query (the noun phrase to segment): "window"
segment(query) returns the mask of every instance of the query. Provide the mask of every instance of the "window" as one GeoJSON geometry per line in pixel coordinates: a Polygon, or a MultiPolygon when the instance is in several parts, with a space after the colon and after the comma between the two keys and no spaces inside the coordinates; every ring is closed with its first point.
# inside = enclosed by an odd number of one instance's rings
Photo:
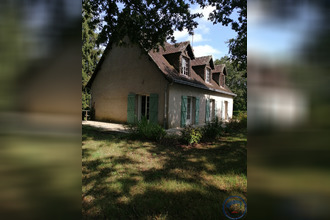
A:
{"type": "Polygon", "coordinates": [[[182,128],[183,126],[195,124],[197,120],[197,124],[198,124],[199,110],[199,99],[195,97],[189,96],[182,96],[181,113],[181,124],[182,128]]]}
{"type": "Polygon", "coordinates": [[[187,120],[188,122],[191,118],[191,104],[192,98],[191,97],[187,97],[187,120]]]}
{"type": "Polygon", "coordinates": [[[195,107],[194,107],[193,103],[194,97],[188,96],[187,99],[187,106],[186,125],[189,125],[194,124],[194,115],[193,115],[195,107]]]}
{"type": "Polygon", "coordinates": [[[208,68],[206,68],[206,79],[205,77],[206,81],[207,82],[209,83],[211,78],[211,70],[208,68]]]}
{"type": "Polygon", "coordinates": [[[215,114],[215,108],[216,108],[215,104],[215,100],[213,99],[211,99],[210,102],[210,112],[211,110],[210,115],[210,121],[214,120],[216,115],[215,114]]]}
{"type": "Polygon", "coordinates": [[[225,120],[228,120],[228,101],[223,102],[225,103],[225,120]]]}
{"type": "Polygon", "coordinates": [[[224,74],[221,74],[220,77],[220,86],[224,87],[225,83],[225,78],[224,74]]]}
{"type": "Polygon", "coordinates": [[[182,74],[188,76],[189,76],[189,59],[185,57],[182,57],[182,61],[181,66],[182,64],[181,73],[182,74]]]}
{"type": "Polygon", "coordinates": [[[206,105],[205,120],[206,122],[210,122],[216,118],[216,104],[214,99],[207,99],[206,101],[206,105]]]}
{"type": "Polygon", "coordinates": [[[141,117],[146,117],[147,120],[149,120],[149,96],[144,95],[140,95],[139,98],[139,112],[138,117],[140,121],[143,118],[141,117]]]}

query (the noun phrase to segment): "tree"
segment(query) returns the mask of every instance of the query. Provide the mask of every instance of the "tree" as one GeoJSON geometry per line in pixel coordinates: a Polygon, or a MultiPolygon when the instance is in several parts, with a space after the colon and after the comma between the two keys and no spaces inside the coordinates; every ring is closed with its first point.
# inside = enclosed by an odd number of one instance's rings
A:
{"type": "Polygon", "coordinates": [[[195,18],[201,16],[200,14],[191,14],[189,10],[189,3],[187,3],[183,0],[170,0],[166,1],[162,0],[146,0],[142,1],[130,0],[83,0],[83,2],[89,2],[94,16],[93,24],[98,26],[100,32],[97,44],[104,44],[109,42],[119,44],[123,44],[122,39],[126,36],[128,36],[131,42],[141,45],[145,50],[158,49],[160,45],[163,46],[167,39],[175,42],[173,34],[175,30],[182,31],[185,27],[191,35],[195,27],[197,27],[197,22],[194,21],[195,18]],[[120,4],[124,7],[120,8],[120,4]]]}
{"type": "MultiPolygon", "coordinates": [[[[163,46],[167,39],[175,42],[173,34],[175,30],[182,31],[185,27],[191,35],[198,24],[194,19],[203,15],[201,14],[191,14],[189,8],[189,3],[182,0],[145,0],[141,1],[131,0],[83,0],[83,4],[89,3],[93,18],[92,25],[96,26],[100,31],[97,42],[99,44],[106,44],[110,42],[117,44],[125,44],[122,40],[127,35],[132,43],[137,43],[147,50],[154,49],[158,49],[160,45],[163,46]]],[[[246,69],[247,59],[247,0],[190,0],[190,3],[197,3],[203,8],[207,6],[214,6],[215,10],[209,15],[209,20],[215,24],[220,23],[226,26],[230,24],[233,30],[237,32],[237,37],[228,40],[229,52],[234,65],[241,70],[246,69]],[[239,14],[238,21],[236,21],[230,17],[236,10],[239,14]]]]}
{"type": "Polygon", "coordinates": [[[95,25],[93,22],[93,17],[91,5],[86,1],[83,2],[82,13],[82,109],[88,109],[89,107],[90,94],[85,88],[86,85],[94,71],[99,60],[99,57],[102,51],[96,47],[96,43],[98,35],[95,32],[95,25]]]}
{"type": "MultiPolygon", "coordinates": [[[[208,19],[213,22],[213,24],[221,23],[223,25],[227,26],[231,23],[231,27],[237,34],[236,38],[229,39],[228,43],[229,49],[229,53],[231,56],[232,64],[239,70],[246,70],[247,64],[247,1],[245,0],[198,0],[195,2],[199,3],[202,8],[209,6],[215,7],[215,10],[210,14],[208,19]],[[238,13],[238,21],[236,21],[230,17],[236,10],[238,13]]],[[[196,1],[192,0],[190,1],[193,3],[196,1]]]]}
{"type": "MultiPolygon", "coordinates": [[[[189,2],[182,0],[145,0],[141,1],[131,0],[83,0],[83,4],[88,3],[90,6],[93,19],[91,23],[99,29],[99,33],[97,43],[102,44],[112,43],[119,44],[126,44],[122,40],[127,35],[131,42],[141,45],[146,50],[157,49],[161,46],[168,40],[175,42],[173,34],[175,30],[182,31],[185,27],[191,35],[198,24],[194,19],[203,15],[201,13],[191,14],[189,8],[189,2]]],[[[246,69],[247,55],[247,0],[190,0],[190,3],[197,3],[203,8],[207,6],[214,6],[215,10],[209,15],[209,20],[215,24],[218,23],[227,26],[231,24],[232,29],[237,32],[237,37],[228,40],[229,52],[234,65],[241,70],[246,69]],[[233,20],[230,16],[237,11],[239,15],[238,21],[233,20]]]]}
{"type": "Polygon", "coordinates": [[[247,109],[247,80],[245,76],[245,71],[243,70],[239,71],[234,64],[234,62],[227,56],[225,56],[220,59],[215,60],[214,64],[225,64],[227,69],[226,84],[237,96],[234,99],[234,110],[237,111],[246,111],[247,109]]]}
{"type": "MultiPolygon", "coordinates": [[[[87,32],[83,37],[83,44],[88,43],[82,49],[88,51],[84,54],[94,54],[93,41],[98,45],[103,44],[113,45],[111,44],[126,45],[123,40],[126,36],[130,39],[131,43],[140,45],[147,51],[154,49],[158,50],[159,46],[163,46],[167,40],[175,41],[173,34],[175,30],[181,31],[186,28],[191,35],[198,24],[194,19],[203,15],[201,14],[192,14],[189,9],[190,3],[198,3],[203,8],[207,6],[214,6],[215,10],[210,14],[209,18],[214,24],[221,23],[226,26],[231,24],[233,30],[237,31],[237,38],[228,40],[230,57],[232,61],[230,65],[234,65],[237,70],[246,70],[246,32],[247,16],[246,12],[247,4],[247,0],[196,0],[190,0],[190,2],[182,0],[145,0],[141,1],[133,0],[83,0],[83,19],[88,25],[83,26],[83,31],[87,32]],[[239,15],[238,21],[235,21],[229,17],[234,11],[238,11],[239,15]],[[89,29],[93,31],[97,29],[99,32],[96,39],[89,29]],[[88,36],[91,41],[84,41],[84,36],[86,40],[88,36]]],[[[92,69],[95,69],[96,61],[95,56],[90,57],[86,56],[82,58],[88,65],[82,67],[86,69],[83,73],[83,85],[84,83],[84,75],[90,76],[92,69]]]]}

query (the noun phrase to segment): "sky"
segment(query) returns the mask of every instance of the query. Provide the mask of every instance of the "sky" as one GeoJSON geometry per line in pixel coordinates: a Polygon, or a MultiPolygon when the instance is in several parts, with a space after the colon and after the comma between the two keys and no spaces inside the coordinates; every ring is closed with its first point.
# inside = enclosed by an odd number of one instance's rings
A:
{"type": "Polygon", "coordinates": [[[263,8],[259,1],[250,1],[248,4],[248,45],[247,43],[248,54],[253,54],[266,59],[271,58],[280,61],[285,61],[294,59],[300,51],[301,47],[306,42],[306,37],[310,37],[316,31],[319,17],[316,9],[311,7],[309,4],[301,4],[294,9],[298,12],[292,16],[292,18],[283,20],[269,16],[269,12],[263,8]]]}
{"type": "MultiPolygon", "coordinates": [[[[196,19],[199,25],[194,31],[193,42],[192,41],[192,36],[190,36],[186,30],[181,32],[177,31],[174,32],[175,39],[179,42],[185,41],[189,40],[193,47],[195,56],[197,57],[209,55],[213,55],[213,60],[219,59],[224,56],[228,54],[228,44],[225,43],[230,39],[236,37],[236,32],[232,30],[230,25],[228,26],[223,26],[220,24],[213,25],[211,21],[207,20],[209,13],[214,9],[211,7],[209,7],[202,9],[197,5],[191,5],[191,13],[203,13],[204,17],[196,19]]],[[[232,17],[236,20],[238,16],[236,12],[232,17]]]]}
{"type": "MultiPolygon", "coordinates": [[[[194,51],[196,57],[212,55],[213,60],[219,59],[225,55],[229,55],[228,50],[228,44],[225,43],[230,39],[236,37],[236,32],[232,30],[230,25],[228,26],[222,26],[221,24],[217,24],[213,25],[213,22],[208,20],[209,15],[216,7],[205,7],[204,9],[200,8],[199,4],[191,4],[190,9],[191,13],[202,13],[204,16],[201,18],[194,19],[198,22],[198,27],[194,30],[194,34],[193,39],[188,33],[186,29],[181,32],[177,31],[174,32],[174,36],[177,42],[188,41],[192,44],[194,51]]],[[[235,11],[231,17],[237,21],[238,15],[235,11]]],[[[118,6],[121,11],[124,7],[124,4],[118,2],[118,6]]]]}

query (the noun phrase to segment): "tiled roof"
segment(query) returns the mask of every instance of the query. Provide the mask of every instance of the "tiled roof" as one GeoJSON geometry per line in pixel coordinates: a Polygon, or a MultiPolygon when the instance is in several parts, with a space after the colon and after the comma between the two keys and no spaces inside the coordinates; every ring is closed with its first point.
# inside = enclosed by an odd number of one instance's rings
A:
{"type": "Polygon", "coordinates": [[[205,65],[209,63],[212,58],[212,56],[205,56],[201,57],[197,57],[193,60],[191,61],[191,65],[194,66],[205,65]]]}
{"type": "Polygon", "coordinates": [[[224,70],[225,66],[224,64],[219,64],[221,65],[216,65],[214,66],[214,70],[212,70],[212,73],[220,72],[221,74],[224,70]]]}
{"type": "MultiPolygon", "coordinates": [[[[235,95],[227,86],[224,88],[220,87],[214,80],[211,80],[211,83],[206,83],[191,67],[190,70],[191,70],[190,77],[187,77],[183,75],[180,75],[178,71],[165,59],[163,55],[168,54],[168,48],[173,51],[173,45],[167,44],[165,44],[165,50],[161,49],[160,48],[159,52],[153,51],[149,51],[149,55],[158,67],[164,74],[168,79],[177,83],[188,85],[195,87],[214,91],[231,95],[235,95]]],[[[179,45],[186,45],[184,46],[186,47],[190,44],[188,40],[188,45],[186,41],[179,45]]],[[[180,51],[182,51],[186,48],[180,46],[180,51]]],[[[207,56],[204,58],[200,57],[206,60],[206,58],[212,58],[211,56],[207,56]]],[[[194,60],[190,61],[194,63],[194,60]]],[[[211,61],[209,59],[207,62],[211,61]]]]}
{"type": "Polygon", "coordinates": [[[184,51],[186,48],[190,43],[189,41],[185,41],[185,42],[176,43],[174,44],[170,44],[166,42],[165,45],[165,49],[161,48],[162,52],[164,55],[167,54],[175,53],[184,51]]]}
{"type": "MultiPolygon", "coordinates": [[[[195,62],[195,58],[189,41],[185,41],[180,43],[174,44],[165,43],[165,48],[160,47],[158,52],[152,50],[152,51],[147,52],[157,66],[167,79],[173,82],[213,91],[230,95],[237,96],[226,86],[223,88],[218,85],[212,78],[211,83],[207,83],[190,67],[190,78],[179,74],[179,72],[165,59],[164,55],[174,53],[183,52],[187,48],[191,58],[192,58],[191,63],[195,62]]],[[[86,87],[90,88],[107,54],[111,49],[110,43],[106,48],[93,74],[86,87]]],[[[209,58],[208,62],[211,60],[209,58]]],[[[213,57],[209,56],[205,56],[208,57],[213,57]]]]}

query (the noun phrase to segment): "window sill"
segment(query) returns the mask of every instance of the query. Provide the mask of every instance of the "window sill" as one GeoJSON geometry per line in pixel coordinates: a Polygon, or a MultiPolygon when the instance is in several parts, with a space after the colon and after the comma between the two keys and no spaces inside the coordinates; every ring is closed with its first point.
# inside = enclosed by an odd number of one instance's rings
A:
{"type": "Polygon", "coordinates": [[[180,77],[181,76],[188,78],[192,78],[190,76],[180,73],[180,77]]]}

